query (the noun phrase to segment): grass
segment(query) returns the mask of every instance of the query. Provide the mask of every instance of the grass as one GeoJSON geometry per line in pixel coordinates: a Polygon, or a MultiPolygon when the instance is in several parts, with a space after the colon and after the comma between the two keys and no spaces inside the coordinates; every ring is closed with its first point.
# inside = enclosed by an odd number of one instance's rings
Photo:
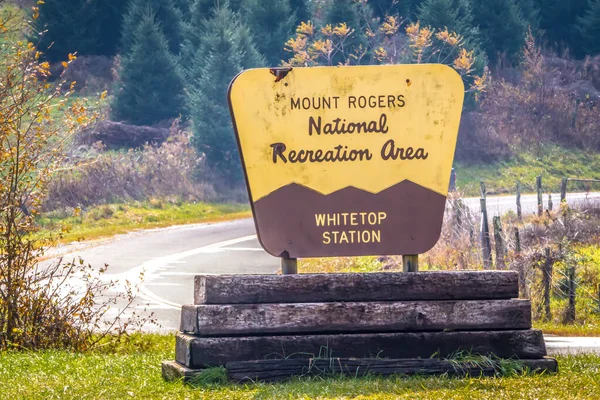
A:
{"type": "MultiPolygon", "coordinates": [[[[490,194],[515,194],[517,179],[521,182],[524,192],[534,193],[536,176],[542,175],[544,188],[553,193],[560,192],[560,182],[563,177],[576,178],[600,178],[600,153],[593,151],[587,151],[563,148],[555,145],[542,145],[535,150],[522,153],[508,161],[483,164],[468,164],[461,162],[455,163],[458,189],[467,196],[479,196],[479,182],[482,180],[486,182],[486,186],[490,194]]],[[[585,191],[589,188],[584,185],[573,182],[569,184],[568,189],[572,191],[585,191]]],[[[591,190],[600,190],[600,184],[591,185],[591,190]]]]}
{"type": "Polygon", "coordinates": [[[193,399],[361,399],[365,400],[402,399],[495,399],[597,399],[600,388],[600,356],[582,355],[558,358],[560,372],[555,375],[512,375],[496,378],[403,377],[399,376],[386,378],[369,377],[356,379],[339,377],[323,377],[296,379],[286,383],[274,384],[211,384],[185,385],[179,382],[169,383],[163,381],[160,372],[160,362],[174,357],[175,342],[173,336],[141,335],[131,344],[105,350],[79,354],[65,351],[11,352],[0,353],[0,399],[193,399]]]}
{"type": "Polygon", "coordinates": [[[115,204],[96,206],[85,210],[73,209],[42,214],[37,220],[43,230],[44,234],[52,233],[60,236],[59,243],[66,243],[84,240],[91,240],[125,233],[140,229],[149,229],[184,224],[222,221],[250,216],[249,206],[238,204],[182,203],[175,204],[159,200],[150,200],[150,201],[121,204],[115,204]]]}

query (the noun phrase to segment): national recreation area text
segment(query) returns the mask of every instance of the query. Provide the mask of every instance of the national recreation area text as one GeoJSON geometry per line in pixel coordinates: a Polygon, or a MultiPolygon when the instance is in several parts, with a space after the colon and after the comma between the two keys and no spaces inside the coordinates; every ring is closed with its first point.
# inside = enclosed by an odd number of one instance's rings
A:
{"type": "MultiPolygon", "coordinates": [[[[290,97],[290,111],[303,110],[316,110],[329,109],[334,110],[344,107],[350,110],[355,109],[383,109],[379,116],[370,120],[351,120],[335,116],[329,119],[325,119],[321,116],[307,116],[307,136],[315,138],[328,135],[363,135],[376,134],[387,135],[390,131],[388,124],[388,116],[384,109],[393,109],[405,107],[406,101],[403,94],[389,94],[385,95],[359,96],[350,96],[343,98],[339,96],[315,97],[290,97]]],[[[341,144],[329,148],[317,149],[290,149],[283,141],[270,144],[273,163],[309,163],[371,161],[379,152],[379,157],[385,161],[390,160],[425,160],[430,156],[426,148],[404,147],[396,143],[395,139],[388,139],[382,146],[380,150],[374,151],[368,148],[354,148],[341,144]]]]}

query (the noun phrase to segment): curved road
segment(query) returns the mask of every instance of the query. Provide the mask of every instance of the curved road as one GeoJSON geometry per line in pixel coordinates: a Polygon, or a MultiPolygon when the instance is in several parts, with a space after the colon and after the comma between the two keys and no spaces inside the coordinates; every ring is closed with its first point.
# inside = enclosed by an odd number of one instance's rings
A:
{"type": "MultiPolygon", "coordinates": [[[[96,245],[76,249],[66,250],[65,260],[81,257],[85,262],[94,266],[110,265],[105,279],[123,281],[127,280],[139,285],[140,292],[136,309],[153,312],[160,325],[159,330],[176,330],[179,325],[179,310],[181,305],[193,303],[193,277],[197,274],[270,274],[279,271],[279,259],[272,257],[262,250],[256,238],[254,224],[251,219],[211,224],[197,224],[142,231],[121,235],[96,245]],[[145,277],[140,279],[141,272],[145,277]]],[[[488,211],[492,216],[516,209],[514,196],[488,197],[488,211]]],[[[600,200],[600,193],[572,194],[568,196],[569,204],[600,200]]],[[[523,213],[534,213],[537,208],[537,198],[533,195],[522,196],[523,213]]],[[[465,200],[473,212],[479,212],[479,198],[470,198],[465,200]]],[[[565,338],[558,338],[548,343],[549,348],[565,348],[565,338]]],[[[600,340],[589,340],[579,345],[583,346],[592,345],[600,349],[600,340]]],[[[558,204],[560,195],[553,195],[554,205],[558,204]]],[[[149,326],[149,331],[158,329],[149,326]]]]}

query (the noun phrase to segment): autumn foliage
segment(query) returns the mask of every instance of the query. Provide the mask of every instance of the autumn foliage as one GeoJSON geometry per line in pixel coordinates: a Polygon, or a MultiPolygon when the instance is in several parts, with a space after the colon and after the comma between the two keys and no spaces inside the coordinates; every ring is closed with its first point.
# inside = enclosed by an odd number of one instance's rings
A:
{"type": "MultiPolygon", "coordinates": [[[[117,283],[101,279],[105,269],[95,270],[81,262],[40,263],[45,246],[52,243],[51,238],[44,238],[33,220],[39,211],[54,172],[62,163],[64,145],[75,132],[95,119],[95,114],[89,112],[83,101],[73,101],[71,97],[74,85],[63,80],[52,84],[47,81],[51,76],[49,63],[41,60],[42,54],[29,42],[17,39],[12,27],[22,25],[15,22],[19,15],[5,13],[0,23],[0,102],[0,349],[72,348],[83,349],[91,347],[106,334],[122,327],[115,319],[105,321],[104,316],[116,298],[101,296],[108,290],[115,287],[117,283]]],[[[132,300],[135,293],[124,284],[120,289],[121,297],[132,300]]],[[[70,54],[62,66],[67,69],[77,56],[70,54]]]]}

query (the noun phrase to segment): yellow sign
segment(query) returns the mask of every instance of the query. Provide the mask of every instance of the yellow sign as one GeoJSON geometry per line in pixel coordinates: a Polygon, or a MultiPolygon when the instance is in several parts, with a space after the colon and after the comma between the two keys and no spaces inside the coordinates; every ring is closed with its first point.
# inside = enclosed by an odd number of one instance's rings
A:
{"type": "MultiPolygon", "coordinates": [[[[439,232],[426,233],[427,240],[414,239],[408,243],[421,245],[408,247],[397,240],[400,235],[384,234],[391,225],[405,220],[407,210],[395,212],[392,208],[407,207],[421,217],[433,211],[424,204],[412,206],[398,202],[384,206],[377,204],[394,192],[392,200],[404,192],[423,201],[433,195],[446,199],[464,96],[462,78],[450,67],[437,65],[408,65],[296,68],[287,71],[263,69],[243,71],[231,84],[229,98],[258,231],[263,246],[272,254],[293,257],[371,254],[398,254],[409,249],[420,250],[437,242],[439,232]],[[265,229],[270,231],[266,236],[285,236],[286,244],[266,244],[265,229]],[[277,218],[287,226],[276,227],[265,219],[277,218]],[[285,232],[294,230],[305,236],[316,235],[305,240],[285,232]],[[362,203],[352,205],[353,199],[362,203]]],[[[408,229],[408,226],[394,226],[396,230],[408,229]]],[[[433,225],[441,227],[441,218],[433,225]]]]}

